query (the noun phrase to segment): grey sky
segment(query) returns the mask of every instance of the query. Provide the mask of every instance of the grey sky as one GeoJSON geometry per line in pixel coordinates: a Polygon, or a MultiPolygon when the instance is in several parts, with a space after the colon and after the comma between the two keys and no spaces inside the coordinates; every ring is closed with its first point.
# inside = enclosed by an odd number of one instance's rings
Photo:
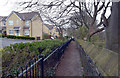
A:
{"type": "MultiPolygon", "coordinates": [[[[31,0],[0,0],[0,16],[5,16],[9,15],[12,10],[15,10],[17,5],[14,3],[16,2],[29,1],[31,0]]],[[[41,2],[46,3],[44,2],[52,1],[50,0],[41,0],[41,2]]],[[[79,0],[82,1],[88,1],[92,2],[92,0],[79,0]]],[[[69,0],[67,0],[66,3],[69,3],[69,0]]],[[[113,0],[116,1],[120,1],[120,0],[113,0]]],[[[99,1],[103,1],[105,0],[101,0],[99,1]]]]}
{"type": "MultiPolygon", "coordinates": [[[[6,16],[10,14],[11,12],[12,11],[17,9],[18,11],[17,7],[19,6],[15,3],[21,2],[23,2],[26,1],[24,2],[30,1],[32,0],[0,0],[0,16],[6,16]]],[[[46,3],[44,2],[53,1],[51,0],[40,0],[41,3],[46,3]]],[[[21,7],[18,8],[21,9],[21,7]]],[[[36,1],[38,0],[33,0],[36,1]]]]}
{"type": "Polygon", "coordinates": [[[6,16],[12,11],[13,7],[12,3],[13,4],[14,3],[10,0],[8,3],[7,0],[0,0],[0,16],[6,16]],[[7,5],[6,6],[6,4],[7,4],[7,5]]]}
{"type": "MultiPolygon", "coordinates": [[[[15,2],[21,2],[28,1],[32,1],[30,0],[0,0],[0,16],[8,16],[11,12],[12,11],[17,9],[16,8],[19,6],[15,4],[17,3],[15,2]]],[[[55,1],[53,0],[40,0],[41,3],[45,3],[51,1],[55,1]]],[[[79,0],[82,1],[92,2],[94,0],[79,0]]],[[[110,12],[109,8],[106,14],[107,15],[109,16],[110,12]]],[[[66,4],[69,4],[69,1],[71,0],[66,0],[66,4]]],[[[20,6],[17,10],[22,9],[21,8],[20,6]]],[[[101,17],[99,16],[98,14],[97,18],[101,17]]],[[[120,0],[113,0],[116,1],[120,1],[120,0]]],[[[99,1],[103,1],[105,0],[101,0],[99,1]]],[[[54,16],[54,14],[51,15],[54,16]]],[[[38,0],[33,0],[36,1],[38,0]]],[[[98,1],[100,0],[95,0],[98,1]]]]}

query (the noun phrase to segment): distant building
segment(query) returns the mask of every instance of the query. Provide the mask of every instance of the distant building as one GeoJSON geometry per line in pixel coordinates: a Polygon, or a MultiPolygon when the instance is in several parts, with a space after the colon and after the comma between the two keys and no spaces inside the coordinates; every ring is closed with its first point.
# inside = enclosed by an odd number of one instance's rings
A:
{"type": "Polygon", "coordinates": [[[43,33],[46,33],[54,37],[57,37],[55,36],[59,37],[59,33],[57,27],[56,26],[47,24],[43,24],[43,33]]]}
{"type": "Polygon", "coordinates": [[[7,16],[0,16],[0,34],[6,34],[6,20],[7,16]]]}
{"type": "Polygon", "coordinates": [[[43,23],[42,19],[39,13],[37,12],[32,12],[20,13],[13,11],[6,17],[0,17],[1,21],[0,19],[0,30],[2,34],[11,35],[20,36],[24,36],[37,37],[35,38],[40,37],[40,39],[43,39],[43,33],[47,33],[54,36],[54,32],[58,37],[58,34],[55,30],[55,26],[48,25],[44,24],[43,23]]]}

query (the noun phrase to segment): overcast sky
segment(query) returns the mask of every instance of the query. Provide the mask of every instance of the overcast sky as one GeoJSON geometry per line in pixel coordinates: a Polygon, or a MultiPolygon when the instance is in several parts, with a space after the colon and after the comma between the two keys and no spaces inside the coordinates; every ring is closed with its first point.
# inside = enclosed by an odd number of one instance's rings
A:
{"type": "Polygon", "coordinates": [[[6,16],[10,14],[12,12],[10,11],[16,10],[17,7],[16,2],[31,1],[29,0],[0,0],[0,16],[6,16]]]}
{"type": "MultiPolygon", "coordinates": [[[[10,14],[12,12],[10,11],[16,10],[16,9],[18,5],[16,5],[16,2],[22,2],[27,1],[25,2],[30,1],[32,0],[0,0],[0,16],[6,16],[10,14]]],[[[41,3],[48,2],[49,1],[53,1],[51,0],[40,0],[41,3]]],[[[38,0],[33,0],[36,1],[38,0]]],[[[20,7],[19,6],[19,8],[20,8],[20,7]]]]}
{"type": "Polygon", "coordinates": [[[13,2],[10,0],[8,3],[7,0],[0,0],[0,16],[6,16],[12,11],[13,7],[13,2]],[[6,4],[7,4],[7,5],[6,6],[6,4]]]}
{"type": "MultiPolygon", "coordinates": [[[[16,5],[16,2],[31,1],[32,0],[0,0],[0,16],[7,16],[12,12],[10,11],[16,10],[16,9],[18,5],[16,5]]],[[[41,3],[46,3],[44,2],[53,1],[51,0],[40,0],[41,3]]],[[[110,11],[108,10],[106,15],[109,15],[110,13],[110,11]]],[[[69,3],[69,0],[67,0],[66,3],[68,3],[69,3]],[[67,2],[67,1],[68,1],[68,2],[67,2]]],[[[86,1],[92,1],[91,2],[93,1],[91,0],[86,0],[86,1]]],[[[119,0],[115,0],[113,1],[117,1],[119,0]]],[[[99,14],[98,17],[96,18],[99,18],[99,14]]],[[[80,1],[85,1],[83,0],[80,1]]],[[[35,1],[36,1],[37,0],[35,0],[35,1]]],[[[19,9],[20,9],[20,8],[19,7],[19,9]]]]}
{"type": "MultiPolygon", "coordinates": [[[[30,0],[0,0],[0,16],[6,16],[9,15],[11,11],[15,10],[17,5],[15,4],[15,2],[30,1],[30,0]]],[[[46,2],[49,1],[49,0],[40,0],[43,1],[43,2],[46,1],[46,2]]],[[[90,2],[91,0],[89,0],[90,2]]],[[[51,1],[51,0],[50,0],[51,1]]],[[[82,1],[82,0],[81,1],[82,1]]],[[[84,0],[83,0],[84,1],[84,0]]],[[[68,2],[67,3],[68,3],[68,2]]]]}
{"type": "MultiPolygon", "coordinates": [[[[14,3],[16,2],[29,1],[31,0],[0,0],[0,16],[5,16],[9,15],[11,11],[15,10],[17,5],[14,3]]],[[[53,0],[41,0],[41,2],[44,2],[51,1],[53,0]]],[[[120,0],[109,0],[112,1],[116,1],[114,2],[119,1],[120,1],[120,0]]],[[[85,0],[88,1],[91,1],[92,3],[93,0],[85,0]]],[[[101,0],[99,1],[103,1],[105,0],[101,0]]],[[[86,1],[83,0],[80,1],[86,1]]],[[[68,0],[68,1],[69,1],[70,0],[68,0]]],[[[67,3],[68,3],[68,2],[67,1],[67,3]]]]}

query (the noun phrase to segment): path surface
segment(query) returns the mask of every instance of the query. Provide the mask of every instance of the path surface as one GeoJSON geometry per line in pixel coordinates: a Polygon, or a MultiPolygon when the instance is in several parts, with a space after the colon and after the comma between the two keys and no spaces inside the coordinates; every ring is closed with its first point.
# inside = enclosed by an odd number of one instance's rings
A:
{"type": "Polygon", "coordinates": [[[77,50],[77,46],[75,42],[71,42],[67,49],[65,50],[64,55],[63,55],[59,64],[55,71],[55,76],[82,76],[82,71],[80,58],[80,54],[78,48],[77,50]]]}
{"type": "Polygon", "coordinates": [[[23,42],[24,43],[29,42],[33,42],[35,40],[28,40],[16,39],[10,39],[4,38],[0,38],[0,48],[4,48],[6,46],[10,46],[10,44],[13,44],[23,42]]]}

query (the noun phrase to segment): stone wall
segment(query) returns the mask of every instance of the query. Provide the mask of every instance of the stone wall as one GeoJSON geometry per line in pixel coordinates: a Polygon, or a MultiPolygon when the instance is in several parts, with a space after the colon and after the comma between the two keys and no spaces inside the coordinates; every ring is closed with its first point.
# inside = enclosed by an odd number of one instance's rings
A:
{"type": "Polygon", "coordinates": [[[101,73],[102,73],[103,76],[118,76],[118,53],[111,51],[107,49],[98,47],[89,42],[84,41],[80,40],[79,41],[79,42],[82,47],[89,56],[96,64],[96,65],[101,73]]]}

